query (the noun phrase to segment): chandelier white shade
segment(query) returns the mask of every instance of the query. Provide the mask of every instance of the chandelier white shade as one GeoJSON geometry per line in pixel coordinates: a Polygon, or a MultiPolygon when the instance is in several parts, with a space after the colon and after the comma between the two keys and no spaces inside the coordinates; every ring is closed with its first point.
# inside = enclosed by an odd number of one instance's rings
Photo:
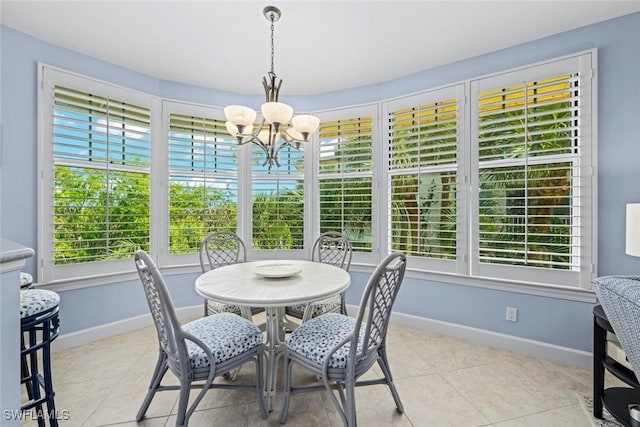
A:
{"type": "Polygon", "coordinates": [[[279,166],[278,155],[281,149],[285,147],[299,148],[300,142],[308,142],[310,136],[319,128],[319,119],[315,116],[304,114],[293,117],[294,111],[292,107],[278,101],[282,80],[277,77],[274,70],[274,24],[281,16],[280,10],[273,6],[266,6],[263,11],[264,16],[271,22],[271,68],[262,81],[265,92],[266,102],[262,104],[261,109],[262,119],[260,125],[254,130],[257,114],[255,110],[245,106],[233,105],[224,108],[224,113],[227,120],[226,129],[237,141],[240,145],[250,143],[257,145],[263,150],[266,156],[264,164],[270,167],[274,165],[279,166]]]}
{"type": "Polygon", "coordinates": [[[281,124],[289,122],[293,115],[293,108],[286,104],[278,102],[268,102],[263,104],[262,105],[261,110],[264,118],[266,121],[276,126],[280,126],[281,124]]]}
{"type": "Polygon", "coordinates": [[[244,127],[252,125],[255,121],[257,115],[255,111],[249,108],[242,106],[236,105],[232,105],[224,108],[224,113],[229,123],[235,126],[241,127],[240,126],[244,127]]]}
{"type": "Polygon", "coordinates": [[[626,253],[630,255],[640,257],[640,203],[626,204],[626,253]]]}

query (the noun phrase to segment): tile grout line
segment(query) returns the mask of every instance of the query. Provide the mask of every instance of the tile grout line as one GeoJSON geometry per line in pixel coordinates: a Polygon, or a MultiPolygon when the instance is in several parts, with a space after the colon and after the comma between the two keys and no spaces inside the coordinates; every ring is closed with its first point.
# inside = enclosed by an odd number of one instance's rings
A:
{"type": "MultiPolygon", "coordinates": [[[[488,424],[483,424],[480,426],[490,426],[496,423],[490,419],[481,408],[468,399],[466,395],[459,390],[455,385],[448,381],[446,377],[438,373],[444,382],[450,386],[456,393],[458,395],[483,417],[484,419],[488,421],[488,424]]],[[[473,369],[468,367],[460,368],[454,371],[458,371],[468,369],[473,369]]],[[[454,372],[453,370],[451,371],[446,371],[446,373],[454,372]]],[[[480,365],[483,366],[487,366],[493,363],[490,363],[486,365],[480,365]]]]}

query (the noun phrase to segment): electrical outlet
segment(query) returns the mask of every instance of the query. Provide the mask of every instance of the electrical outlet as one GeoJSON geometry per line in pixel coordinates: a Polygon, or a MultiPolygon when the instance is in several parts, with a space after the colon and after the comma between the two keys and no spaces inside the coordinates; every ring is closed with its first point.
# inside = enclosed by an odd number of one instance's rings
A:
{"type": "Polygon", "coordinates": [[[506,310],[506,320],[509,321],[513,322],[517,322],[517,312],[518,312],[517,308],[511,307],[507,307],[506,310]]]}

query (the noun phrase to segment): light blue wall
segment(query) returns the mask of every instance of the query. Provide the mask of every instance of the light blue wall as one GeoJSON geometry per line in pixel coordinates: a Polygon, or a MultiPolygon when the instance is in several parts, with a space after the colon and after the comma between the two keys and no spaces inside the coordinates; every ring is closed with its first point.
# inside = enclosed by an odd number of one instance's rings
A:
{"type": "MultiPolygon", "coordinates": [[[[61,333],[66,333],[97,326],[118,320],[145,314],[149,312],[143,289],[139,280],[100,286],[90,287],[69,291],[60,292],[61,299],[60,304],[61,333]]],[[[183,307],[203,304],[203,300],[194,292],[194,284],[198,275],[194,273],[175,276],[164,276],[175,307],[183,307]]]]}
{"type": "MultiPolygon", "coordinates": [[[[640,274],[640,259],[624,255],[624,205],[629,202],[640,202],[640,127],[640,59],[638,42],[640,38],[640,13],[628,16],[586,27],[376,85],[311,96],[283,96],[283,100],[296,106],[296,110],[315,110],[375,101],[418,91],[591,48],[598,47],[598,177],[598,274],[640,274]]],[[[165,97],[221,106],[231,103],[259,105],[261,96],[238,95],[158,80],[51,45],[1,26],[1,122],[3,126],[0,181],[0,235],[36,249],[37,189],[36,81],[38,61],[165,97]]],[[[513,335],[583,350],[591,350],[591,304],[573,301],[407,278],[395,307],[401,312],[513,335]],[[507,305],[519,307],[519,321],[515,323],[504,322],[504,310],[507,305]]],[[[62,331],[66,333],[142,314],[147,312],[141,288],[136,281],[63,292],[61,305],[62,331]]],[[[193,290],[194,274],[166,278],[177,306],[199,305],[200,299],[193,290]]],[[[356,304],[368,275],[353,272],[354,284],[347,295],[348,303],[356,304]]],[[[34,261],[30,261],[26,270],[35,272],[34,261]]]]}

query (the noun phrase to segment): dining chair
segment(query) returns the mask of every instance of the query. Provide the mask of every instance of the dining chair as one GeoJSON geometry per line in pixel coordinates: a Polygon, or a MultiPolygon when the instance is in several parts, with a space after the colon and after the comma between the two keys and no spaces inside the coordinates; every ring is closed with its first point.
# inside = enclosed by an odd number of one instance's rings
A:
{"type": "MultiPolygon", "coordinates": [[[[246,248],[242,240],[233,232],[224,230],[208,234],[203,240],[200,246],[199,253],[200,264],[203,273],[213,269],[228,265],[246,261],[246,248]]],[[[235,305],[221,303],[211,300],[204,299],[204,316],[208,315],[227,312],[238,314],[247,319],[252,321],[252,315],[265,310],[262,308],[256,308],[242,307],[235,305]]]]}
{"type": "Polygon", "coordinates": [[[362,296],[358,313],[355,319],[339,313],[326,313],[304,323],[294,330],[287,340],[284,354],[285,367],[284,401],[280,419],[281,424],[286,421],[291,396],[295,394],[325,390],[326,389],[345,426],[356,426],[355,387],[379,384],[385,384],[389,387],[398,411],[402,413],[404,409],[393,381],[386,352],[386,333],[393,305],[403,279],[406,267],[406,256],[401,253],[391,253],[380,263],[368,281],[362,296]],[[292,369],[293,363],[322,378],[323,385],[296,387],[292,386],[292,369]],[[378,379],[357,381],[377,362],[380,367],[384,377],[378,379]]]}
{"type": "MultiPolygon", "coordinates": [[[[347,236],[343,233],[335,231],[328,231],[320,235],[314,243],[312,251],[312,261],[314,261],[330,264],[348,271],[351,263],[353,248],[351,243],[347,236]]],[[[294,318],[301,319],[302,323],[310,319],[325,313],[334,312],[338,312],[342,314],[346,314],[345,298],[344,292],[338,295],[321,300],[306,304],[300,304],[289,306],[285,308],[285,314],[294,318]]]]}
{"type": "Polygon", "coordinates": [[[250,321],[232,313],[220,313],[200,318],[181,326],[177,318],[171,297],[162,276],[148,254],[142,250],[135,252],[135,262],[157,333],[159,344],[159,354],[150,385],[147,393],[136,417],[137,422],[142,421],[156,391],[179,390],[176,426],[187,426],[190,417],[206,393],[211,388],[221,388],[241,390],[251,390],[256,393],[259,407],[263,420],[267,417],[263,391],[263,354],[262,331],[250,321]],[[247,362],[254,362],[256,366],[255,384],[213,384],[215,378],[240,367],[247,362]],[[160,385],[168,369],[179,379],[179,385],[160,385]],[[191,388],[201,389],[189,408],[188,406],[191,388]]]}

